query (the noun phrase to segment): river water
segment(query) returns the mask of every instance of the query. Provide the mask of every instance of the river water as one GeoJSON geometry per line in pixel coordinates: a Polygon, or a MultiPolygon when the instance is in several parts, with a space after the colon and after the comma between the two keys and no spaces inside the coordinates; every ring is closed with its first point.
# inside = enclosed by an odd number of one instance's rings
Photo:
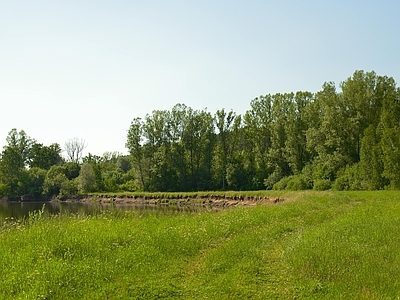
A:
{"type": "Polygon", "coordinates": [[[20,219],[28,217],[30,212],[38,211],[43,209],[46,214],[54,215],[59,214],[80,214],[93,215],[112,210],[113,211],[121,212],[134,210],[146,213],[156,213],[163,214],[181,212],[195,212],[207,210],[210,208],[189,206],[165,205],[145,205],[123,204],[109,204],[91,203],[69,202],[14,202],[0,201],[0,220],[4,220],[9,218],[20,219]]]}

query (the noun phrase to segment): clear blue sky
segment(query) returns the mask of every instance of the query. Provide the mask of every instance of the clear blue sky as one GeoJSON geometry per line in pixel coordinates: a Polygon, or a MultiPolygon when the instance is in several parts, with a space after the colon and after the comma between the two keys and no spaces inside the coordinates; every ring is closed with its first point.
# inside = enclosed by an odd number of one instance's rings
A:
{"type": "Polygon", "coordinates": [[[188,1],[121,1],[78,1],[74,0],[62,1],[10,1],[0,0],[0,94],[1,106],[0,129],[0,147],[4,146],[7,133],[13,128],[21,129],[41,143],[48,145],[56,142],[63,146],[68,139],[77,137],[86,141],[88,145],[85,152],[101,155],[106,151],[126,152],[125,145],[127,131],[133,118],[142,117],[154,110],[168,110],[178,103],[183,103],[195,109],[207,108],[212,114],[222,108],[242,114],[248,109],[251,99],[263,94],[303,91],[317,92],[325,81],[333,81],[338,84],[353,74],[355,70],[375,71],[379,75],[386,75],[400,81],[400,1],[341,0],[335,1],[188,1]]]}

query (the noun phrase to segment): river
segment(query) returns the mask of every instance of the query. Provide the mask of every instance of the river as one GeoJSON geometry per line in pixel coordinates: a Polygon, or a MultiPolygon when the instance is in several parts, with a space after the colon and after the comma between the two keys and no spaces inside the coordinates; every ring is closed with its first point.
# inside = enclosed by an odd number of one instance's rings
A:
{"type": "Polygon", "coordinates": [[[18,219],[22,219],[28,217],[30,212],[38,211],[43,208],[44,212],[51,215],[62,214],[79,214],[94,215],[102,212],[111,210],[121,212],[134,210],[146,213],[154,212],[163,214],[179,212],[190,212],[208,209],[203,207],[168,205],[120,204],[114,204],[110,203],[106,204],[94,203],[68,202],[16,202],[0,201],[0,220],[3,220],[11,218],[18,219]]]}

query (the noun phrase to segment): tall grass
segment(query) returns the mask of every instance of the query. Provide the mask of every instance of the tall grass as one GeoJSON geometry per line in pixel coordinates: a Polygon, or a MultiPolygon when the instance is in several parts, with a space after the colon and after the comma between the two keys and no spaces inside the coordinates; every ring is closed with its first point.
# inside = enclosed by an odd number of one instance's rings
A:
{"type": "Polygon", "coordinates": [[[28,220],[2,227],[0,234],[0,299],[234,299],[250,298],[255,299],[310,299],[397,299],[400,295],[400,259],[398,230],[400,221],[400,196],[394,192],[362,192],[356,193],[322,192],[285,193],[286,202],[275,205],[257,206],[249,208],[234,208],[217,212],[179,213],[173,211],[163,214],[136,212],[109,212],[94,216],[76,215],[50,217],[40,214],[32,215],[28,220]]]}

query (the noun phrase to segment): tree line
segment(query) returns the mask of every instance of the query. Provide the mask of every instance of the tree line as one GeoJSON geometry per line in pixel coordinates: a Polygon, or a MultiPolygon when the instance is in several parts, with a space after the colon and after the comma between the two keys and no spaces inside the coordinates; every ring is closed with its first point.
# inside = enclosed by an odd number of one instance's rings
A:
{"type": "Polygon", "coordinates": [[[333,82],[324,83],[321,90],[316,93],[300,92],[260,96],[251,101],[249,110],[242,115],[231,111],[219,110],[213,115],[205,110],[196,110],[179,103],[170,110],[154,111],[143,119],[137,118],[133,120],[129,129],[127,142],[132,164],[137,173],[137,183],[140,189],[152,191],[185,191],[230,189],[235,190],[272,189],[315,189],[320,190],[333,188],[339,190],[400,189],[400,91],[394,79],[386,76],[379,76],[374,72],[358,71],[341,83],[338,90],[333,82]]]}
{"type": "Polygon", "coordinates": [[[374,72],[356,71],[352,76],[341,82],[338,90],[333,82],[324,83],[321,90],[315,93],[305,92],[269,94],[255,98],[250,103],[250,108],[243,115],[222,109],[212,114],[205,109],[196,110],[183,104],[177,104],[170,110],[156,110],[142,118],[134,118],[128,130],[126,146],[130,154],[106,153],[101,157],[90,154],[81,158],[84,141],[71,140],[63,147],[67,154],[66,159],[61,156],[62,150],[59,144],[44,146],[28,136],[24,131],[11,130],[7,138],[7,143],[0,155],[0,196],[31,198],[67,198],[82,193],[101,191],[175,191],[283,189],[295,190],[312,189],[362,190],[400,189],[400,90],[392,77],[379,76],[374,72]]]}
{"type": "Polygon", "coordinates": [[[85,141],[74,138],[66,142],[63,149],[56,143],[46,146],[29,137],[23,130],[12,129],[7,136],[7,143],[0,155],[0,198],[6,197],[11,200],[47,200],[55,197],[61,199],[73,198],[82,193],[101,191],[136,190],[137,188],[134,184],[134,174],[128,157],[115,152],[105,152],[102,157],[90,154],[82,158],[82,151],[86,146],[85,141]],[[65,151],[66,159],[61,155],[65,151]]]}

